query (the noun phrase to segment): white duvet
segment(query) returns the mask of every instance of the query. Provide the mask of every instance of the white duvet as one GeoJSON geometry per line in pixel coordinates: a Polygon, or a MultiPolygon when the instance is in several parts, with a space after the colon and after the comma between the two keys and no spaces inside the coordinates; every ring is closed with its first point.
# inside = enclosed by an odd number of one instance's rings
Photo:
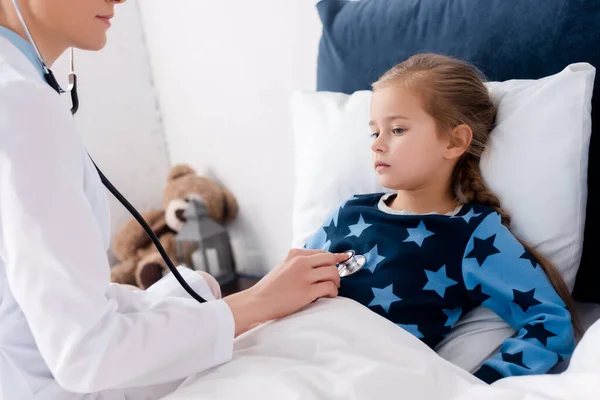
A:
{"type": "Polygon", "coordinates": [[[236,339],[233,361],[188,379],[175,393],[164,399],[169,400],[213,399],[228,400],[363,399],[367,400],[402,399],[478,400],[483,399],[532,400],[600,399],[600,321],[590,328],[577,348],[568,371],[560,375],[549,375],[502,379],[490,387],[467,372],[443,359],[412,335],[354,301],[343,298],[319,300],[302,311],[287,318],[266,324],[236,339]]]}

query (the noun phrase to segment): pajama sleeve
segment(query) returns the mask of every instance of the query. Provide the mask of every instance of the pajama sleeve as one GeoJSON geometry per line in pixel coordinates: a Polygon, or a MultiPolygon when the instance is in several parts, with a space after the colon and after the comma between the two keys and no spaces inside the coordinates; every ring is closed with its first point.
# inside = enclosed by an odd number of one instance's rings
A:
{"type": "Polygon", "coordinates": [[[340,213],[347,201],[334,210],[324,221],[322,225],[318,228],[314,234],[307,239],[304,245],[304,249],[330,251],[331,241],[337,230],[340,213]]]}
{"type": "Polygon", "coordinates": [[[463,276],[468,295],[475,302],[493,310],[517,331],[517,335],[502,342],[499,353],[484,362],[473,375],[490,384],[503,377],[545,373],[564,358],[570,357],[575,348],[574,333],[570,314],[561,298],[556,292],[544,271],[534,258],[502,223],[499,214],[493,213],[483,219],[470,238],[464,253],[462,263],[463,276]]]}

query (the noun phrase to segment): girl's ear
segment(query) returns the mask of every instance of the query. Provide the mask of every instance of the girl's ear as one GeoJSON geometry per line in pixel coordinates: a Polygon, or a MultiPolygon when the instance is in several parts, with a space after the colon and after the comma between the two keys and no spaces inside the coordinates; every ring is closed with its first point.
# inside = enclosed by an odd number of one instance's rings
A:
{"type": "Polygon", "coordinates": [[[469,126],[465,124],[461,124],[454,128],[450,133],[450,139],[447,147],[444,153],[444,158],[450,160],[459,158],[466,152],[470,145],[472,140],[473,135],[472,130],[469,126]]]}

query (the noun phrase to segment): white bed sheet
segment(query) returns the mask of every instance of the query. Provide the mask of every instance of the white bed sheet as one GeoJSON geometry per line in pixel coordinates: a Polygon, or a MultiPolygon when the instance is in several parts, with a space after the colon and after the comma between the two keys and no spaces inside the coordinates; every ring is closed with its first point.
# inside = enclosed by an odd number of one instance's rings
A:
{"type": "Polygon", "coordinates": [[[502,379],[490,387],[467,372],[443,359],[413,336],[354,301],[342,298],[319,300],[300,312],[284,319],[268,323],[236,339],[233,361],[190,378],[174,393],[164,400],[183,400],[200,399],[223,400],[244,399],[248,400],[377,399],[411,399],[466,400],[493,399],[522,400],[545,399],[559,400],[596,398],[600,388],[600,321],[593,325],[579,345],[567,371],[562,374],[502,379]]]}

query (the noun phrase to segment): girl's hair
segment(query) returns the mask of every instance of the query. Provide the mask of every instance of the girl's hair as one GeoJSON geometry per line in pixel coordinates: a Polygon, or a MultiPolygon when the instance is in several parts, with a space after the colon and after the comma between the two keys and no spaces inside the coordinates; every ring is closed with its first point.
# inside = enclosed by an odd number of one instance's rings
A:
{"type": "MultiPolygon", "coordinates": [[[[373,86],[374,91],[391,82],[400,83],[420,96],[424,109],[436,122],[439,134],[448,134],[456,127],[462,124],[468,125],[472,131],[472,142],[455,167],[451,183],[457,200],[461,202],[473,201],[494,209],[501,217],[501,223],[510,229],[511,221],[510,215],[502,208],[498,197],[487,186],[480,171],[480,159],[495,123],[497,110],[484,83],[486,79],[478,69],[463,61],[447,56],[432,54],[418,54],[397,65],[383,75],[373,86]]],[[[578,334],[581,330],[569,289],[561,275],[548,259],[519,238],[518,241],[535,257],[571,313],[573,324],[578,334]]]]}

